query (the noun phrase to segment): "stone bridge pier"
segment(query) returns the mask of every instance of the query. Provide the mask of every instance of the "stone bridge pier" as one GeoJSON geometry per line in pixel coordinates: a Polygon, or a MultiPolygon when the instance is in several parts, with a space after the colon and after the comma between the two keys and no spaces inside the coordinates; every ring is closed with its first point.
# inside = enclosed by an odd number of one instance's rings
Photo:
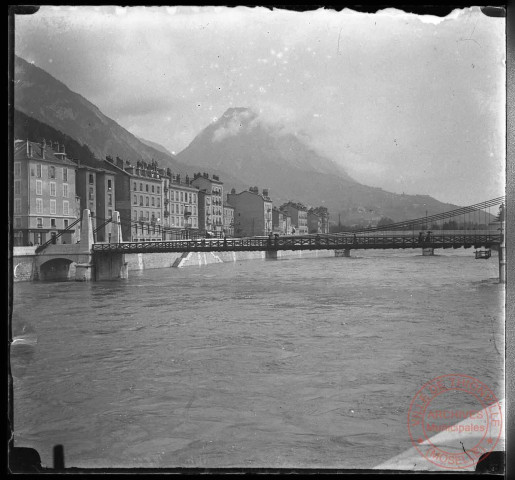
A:
{"type": "MultiPolygon", "coordinates": [[[[90,210],[84,209],[82,218],[80,242],[76,244],[50,244],[34,257],[35,279],[51,281],[69,280],[70,274],[70,264],[75,263],[75,281],[105,280],[127,278],[128,272],[124,253],[112,253],[108,255],[97,255],[92,253],[92,247],[94,243],[93,230],[90,210]]],[[[115,211],[113,215],[113,220],[110,224],[111,232],[111,242],[116,243],[122,243],[121,226],[119,212],[115,211]]]]}
{"type": "MultiPolygon", "coordinates": [[[[92,255],[92,260],[90,264],[94,270],[90,274],[90,278],[97,281],[104,280],[110,280],[128,278],[128,265],[125,259],[125,254],[116,252],[98,252],[92,255]]],[[[119,211],[114,211],[111,224],[111,243],[123,243],[119,211]]],[[[87,274],[86,269],[83,274],[87,274]]],[[[85,269],[89,267],[84,266],[85,269]]],[[[90,226],[91,229],[91,221],[90,226]]]]}

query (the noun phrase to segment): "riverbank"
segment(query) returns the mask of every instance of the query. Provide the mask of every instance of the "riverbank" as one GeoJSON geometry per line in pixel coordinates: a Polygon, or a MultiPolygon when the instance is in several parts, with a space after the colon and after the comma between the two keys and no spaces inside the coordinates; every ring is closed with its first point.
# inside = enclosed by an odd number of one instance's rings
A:
{"type": "MultiPolygon", "coordinates": [[[[251,260],[266,260],[266,252],[262,251],[254,252],[240,252],[231,251],[227,252],[195,252],[173,253],[151,253],[129,254],[125,256],[129,271],[138,271],[147,269],[196,267],[219,263],[227,263],[251,260]]],[[[37,271],[34,260],[36,256],[35,251],[36,247],[13,247],[13,276],[15,282],[26,281],[32,281],[37,279],[37,271]]],[[[334,256],[334,250],[312,251],[277,251],[277,258],[304,258],[334,256]]],[[[75,264],[71,263],[69,269],[69,278],[73,279],[75,275],[75,264]]]]}

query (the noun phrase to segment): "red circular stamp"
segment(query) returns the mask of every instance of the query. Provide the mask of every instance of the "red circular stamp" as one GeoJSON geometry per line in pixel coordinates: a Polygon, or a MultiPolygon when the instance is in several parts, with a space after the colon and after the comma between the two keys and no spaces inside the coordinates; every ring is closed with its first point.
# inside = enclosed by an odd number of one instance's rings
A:
{"type": "Polygon", "coordinates": [[[494,450],[500,438],[503,427],[501,406],[494,393],[482,382],[472,377],[459,374],[452,374],[434,378],[422,386],[415,395],[411,402],[408,415],[408,427],[410,438],[418,452],[427,460],[440,467],[453,470],[470,468],[475,466],[482,455],[486,454],[481,460],[494,450]]]}

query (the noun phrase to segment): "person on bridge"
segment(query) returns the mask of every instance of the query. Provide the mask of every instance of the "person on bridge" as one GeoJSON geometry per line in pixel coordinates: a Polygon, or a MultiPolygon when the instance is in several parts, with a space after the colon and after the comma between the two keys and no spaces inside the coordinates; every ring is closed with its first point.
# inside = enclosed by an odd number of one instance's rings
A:
{"type": "Polygon", "coordinates": [[[268,246],[271,246],[273,235],[273,234],[274,233],[270,232],[268,237],[268,241],[267,242],[268,246]]]}
{"type": "Polygon", "coordinates": [[[274,233],[274,238],[275,236],[274,241],[276,247],[278,244],[279,235],[277,232],[275,235],[274,233]]]}
{"type": "Polygon", "coordinates": [[[353,236],[353,243],[356,244],[357,242],[357,237],[355,233],[353,236]]]}
{"type": "Polygon", "coordinates": [[[419,233],[418,242],[421,243],[423,242],[423,233],[421,230],[419,233]]]}
{"type": "Polygon", "coordinates": [[[431,233],[432,233],[431,231],[427,231],[426,239],[425,240],[426,242],[430,242],[431,240],[431,233]]]}

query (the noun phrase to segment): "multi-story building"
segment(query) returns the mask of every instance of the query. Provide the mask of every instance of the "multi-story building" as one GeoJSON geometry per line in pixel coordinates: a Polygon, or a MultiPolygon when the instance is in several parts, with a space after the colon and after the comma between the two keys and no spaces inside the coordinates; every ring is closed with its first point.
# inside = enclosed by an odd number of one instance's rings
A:
{"type": "Polygon", "coordinates": [[[286,233],[285,216],[285,214],[276,207],[273,207],[272,212],[272,221],[273,229],[275,233],[284,234],[286,233]]]}
{"type": "Polygon", "coordinates": [[[196,231],[199,227],[198,202],[199,196],[199,189],[191,184],[190,179],[187,174],[183,182],[180,174],[173,174],[168,168],[163,177],[164,185],[163,191],[164,193],[163,210],[165,235],[163,239],[182,237],[188,238],[191,230],[196,231]]]}
{"type": "Polygon", "coordinates": [[[228,203],[234,207],[234,230],[235,236],[258,236],[267,235],[273,231],[272,218],[272,202],[268,195],[268,190],[264,189],[260,195],[258,187],[250,187],[249,191],[243,191],[237,194],[234,188],[227,196],[228,203]]]}
{"type": "Polygon", "coordinates": [[[321,218],[318,214],[314,213],[312,209],[311,209],[307,211],[308,233],[312,234],[313,233],[321,233],[321,224],[322,226],[321,218]]]}
{"type": "MultiPolygon", "coordinates": [[[[67,229],[77,218],[77,207],[75,189],[75,164],[68,159],[64,150],[64,146],[56,144],[49,144],[44,140],[40,143],[16,139],[14,153],[14,212],[13,221],[14,245],[21,245],[41,244],[67,229]]],[[[58,243],[74,243],[76,239],[76,230],[74,227],[55,240],[58,243]]]]}
{"type": "Polygon", "coordinates": [[[120,215],[122,231],[122,237],[124,241],[157,241],[162,239],[163,231],[162,224],[163,180],[156,163],[148,164],[139,160],[135,166],[117,156],[115,160],[108,156],[102,166],[115,174],[115,196],[116,208],[120,215]]]}
{"type": "Polygon", "coordinates": [[[76,183],[76,190],[77,194],[80,198],[80,210],[89,209],[91,213],[93,229],[100,228],[94,233],[96,242],[110,242],[111,232],[111,228],[109,224],[105,224],[106,220],[112,218],[113,213],[116,209],[115,204],[116,193],[115,192],[115,174],[111,171],[101,168],[101,162],[97,162],[76,160],[77,164],[76,183]]]}
{"type": "Polygon", "coordinates": [[[303,204],[290,201],[281,206],[280,210],[291,216],[291,234],[304,235],[308,234],[307,217],[307,209],[303,204]]]}
{"type": "Polygon", "coordinates": [[[224,232],[227,237],[234,237],[234,212],[235,210],[233,206],[226,202],[224,204],[224,213],[223,217],[224,227],[224,232]]]}
{"type": "Polygon", "coordinates": [[[315,222],[318,222],[318,233],[322,233],[324,234],[329,233],[329,215],[327,207],[319,206],[319,207],[308,209],[308,229],[311,234],[312,228],[315,229],[315,222]],[[315,214],[318,218],[312,217],[312,225],[310,225],[310,214],[315,214]]]}
{"type": "Polygon", "coordinates": [[[199,192],[198,197],[198,214],[199,230],[211,231],[218,235],[221,235],[224,227],[223,222],[223,182],[220,181],[218,175],[212,175],[211,179],[207,173],[196,173],[190,185],[197,187],[199,192]]]}

